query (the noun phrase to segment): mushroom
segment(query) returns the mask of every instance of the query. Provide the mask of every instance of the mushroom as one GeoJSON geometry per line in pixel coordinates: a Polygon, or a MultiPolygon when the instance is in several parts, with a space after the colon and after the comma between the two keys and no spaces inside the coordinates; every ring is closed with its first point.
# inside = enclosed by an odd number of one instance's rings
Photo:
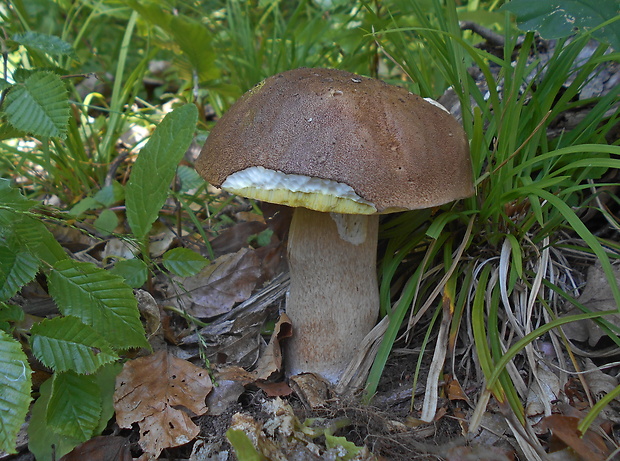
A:
{"type": "Polygon", "coordinates": [[[293,336],[284,349],[285,368],[289,376],[307,371],[318,374],[332,383],[336,383],[363,340],[378,320],[379,300],[376,266],[379,214],[432,207],[472,195],[474,191],[468,142],[462,127],[441,105],[384,82],[339,70],[318,68],[300,68],[269,77],[242,96],[218,122],[211,132],[196,163],[196,170],[210,183],[232,193],[259,200],[295,207],[288,239],[290,282],[286,311],[292,322],[293,336]]]}

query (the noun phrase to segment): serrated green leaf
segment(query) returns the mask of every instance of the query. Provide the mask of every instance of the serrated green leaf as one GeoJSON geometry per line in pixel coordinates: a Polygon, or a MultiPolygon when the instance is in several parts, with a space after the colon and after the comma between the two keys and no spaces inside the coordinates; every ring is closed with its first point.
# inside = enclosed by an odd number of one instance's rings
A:
{"type": "Polygon", "coordinates": [[[21,193],[19,189],[12,186],[10,179],[0,178],[0,205],[16,211],[27,211],[38,203],[38,201],[26,199],[21,193]]]}
{"type": "Polygon", "coordinates": [[[3,302],[0,302],[0,321],[15,322],[21,322],[24,318],[24,310],[20,306],[13,304],[7,304],[3,302]]]}
{"type": "Polygon", "coordinates": [[[26,215],[17,215],[12,221],[10,228],[11,232],[7,237],[8,241],[18,247],[27,248],[32,255],[42,260],[51,265],[55,264],[57,261],[68,258],[66,253],[50,231],[46,227],[42,222],[26,215]]]}
{"type": "Polygon", "coordinates": [[[111,272],[122,277],[129,286],[133,288],[139,288],[145,284],[148,276],[148,267],[144,261],[137,259],[129,259],[127,260],[122,260],[117,262],[111,270],[111,272]]]}
{"type": "Polygon", "coordinates": [[[126,206],[128,222],[135,236],[142,240],[148,233],[167,197],[170,185],[176,171],[177,166],[191,142],[194,132],[197,119],[197,108],[192,104],[186,104],[170,113],[164,118],[140,153],[132,169],[131,176],[126,188],[126,206]]]}
{"type": "Polygon", "coordinates": [[[51,55],[56,55],[75,56],[75,52],[70,44],[56,36],[39,33],[31,31],[13,35],[12,39],[22,45],[31,48],[33,48],[51,55]]]}
{"type": "Polygon", "coordinates": [[[26,284],[33,280],[39,268],[39,260],[23,248],[11,248],[4,245],[0,245],[0,301],[6,300],[13,296],[26,284]]]}
{"type": "Polygon", "coordinates": [[[95,375],[79,375],[71,371],[54,374],[51,395],[47,407],[47,422],[57,433],[84,441],[92,437],[99,422],[102,410],[101,393],[95,375]]]}
{"type": "Polygon", "coordinates": [[[44,320],[32,326],[31,331],[31,345],[33,353],[37,359],[46,366],[56,371],[61,372],[72,370],[78,373],[92,373],[105,364],[117,360],[118,357],[104,337],[91,327],[82,323],[77,317],[67,316],[44,320]]]}
{"type": "Polygon", "coordinates": [[[6,333],[0,330],[0,377],[0,451],[5,451],[9,453],[16,453],[15,447],[17,434],[26,417],[31,399],[31,372],[27,358],[19,343],[6,333]]]}
{"type": "Polygon", "coordinates": [[[31,416],[28,428],[28,446],[29,450],[35,457],[36,461],[51,461],[56,460],[68,453],[80,443],[80,439],[63,436],[55,432],[51,426],[47,424],[47,405],[51,395],[52,384],[52,380],[49,379],[40,386],[40,396],[32,406],[31,416]]]}
{"type": "Polygon", "coordinates": [[[79,262],[68,259],[56,264],[49,277],[49,290],[60,310],[65,315],[72,315],[77,317],[84,323],[91,326],[104,337],[117,349],[125,349],[135,347],[148,347],[143,327],[139,317],[136,300],[130,287],[120,277],[89,263],[79,262]]]}
{"type": "Polygon", "coordinates": [[[167,251],[163,256],[163,263],[166,268],[175,275],[182,277],[189,277],[197,274],[201,270],[209,264],[208,260],[199,254],[186,248],[175,248],[167,251]]]}
{"type": "MultiPolygon", "coordinates": [[[[587,31],[620,14],[620,3],[616,0],[556,0],[550,1],[530,0],[513,0],[503,5],[501,9],[510,11],[517,16],[517,24],[520,29],[526,31],[538,31],[544,39],[553,39],[566,37],[580,30],[587,31]]],[[[620,21],[616,21],[594,33],[599,40],[610,43],[616,49],[620,49],[620,21]]]]}
{"type": "Polygon", "coordinates": [[[98,231],[104,235],[108,235],[114,232],[119,223],[118,217],[112,210],[108,209],[103,209],[97,219],[94,221],[93,225],[98,231]]]}
{"type": "Polygon", "coordinates": [[[70,113],[70,109],[66,87],[58,76],[49,72],[37,72],[26,79],[23,84],[16,84],[8,93],[5,100],[4,109],[7,119],[16,129],[31,133],[37,136],[43,136],[64,137],[67,132],[67,127],[70,113]]]}

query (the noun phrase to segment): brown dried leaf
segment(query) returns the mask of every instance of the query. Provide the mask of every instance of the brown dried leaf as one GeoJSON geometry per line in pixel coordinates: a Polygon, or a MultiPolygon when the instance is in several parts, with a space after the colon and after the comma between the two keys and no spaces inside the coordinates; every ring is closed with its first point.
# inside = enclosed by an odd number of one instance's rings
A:
{"type": "Polygon", "coordinates": [[[217,386],[215,386],[207,398],[208,412],[207,414],[214,416],[220,415],[226,412],[231,406],[236,404],[239,398],[245,390],[245,388],[241,382],[224,379],[217,377],[216,380],[217,386]]]}
{"type": "Polygon", "coordinates": [[[526,409],[526,415],[529,417],[544,415],[547,409],[546,415],[550,413],[550,407],[551,403],[557,400],[560,393],[560,380],[554,372],[541,362],[536,365],[536,378],[531,380],[528,390],[526,409]]]}
{"type": "Polygon", "coordinates": [[[290,395],[293,393],[293,390],[287,383],[283,382],[268,383],[264,382],[256,382],[256,386],[263,390],[268,397],[282,397],[290,395]]]}
{"type": "Polygon", "coordinates": [[[93,461],[132,461],[132,457],[129,446],[129,441],[123,437],[113,436],[98,436],[75,447],[72,451],[61,457],[59,461],[82,461],[86,460],[93,461]]]}
{"type": "Polygon", "coordinates": [[[254,371],[257,380],[266,380],[274,373],[282,369],[282,353],[280,345],[280,340],[292,337],[292,329],[291,322],[286,314],[282,314],[275,326],[269,343],[258,362],[257,367],[254,371]]]}
{"type": "Polygon", "coordinates": [[[155,354],[127,362],[117,378],[114,402],[118,426],[128,429],[136,421],[140,426],[140,444],[150,460],[157,458],[163,449],[188,443],[198,435],[199,429],[191,420],[189,412],[199,416],[206,412],[205,398],[213,387],[207,371],[188,362],[175,357],[165,351],[161,351],[155,354]]]}
{"type": "MultiPolygon", "coordinates": [[[[592,461],[604,461],[609,456],[609,452],[602,438],[597,434],[589,429],[582,437],[577,428],[579,422],[578,418],[556,414],[544,418],[541,424],[545,428],[551,431],[553,437],[565,445],[571,448],[585,460],[592,461]]],[[[558,449],[564,448],[559,446],[558,449]]]]}
{"type": "Polygon", "coordinates": [[[594,363],[591,359],[585,357],[585,368],[588,372],[584,376],[589,388],[592,393],[598,399],[614,390],[618,384],[618,380],[616,378],[605,373],[598,367],[594,363]]]}
{"type": "MultiPolygon", "coordinates": [[[[216,256],[236,252],[243,248],[247,247],[250,237],[263,231],[267,227],[264,221],[260,222],[253,220],[246,222],[241,222],[223,231],[215,238],[211,240],[210,244],[216,256]]],[[[249,213],[250,215],[259,216],[255,213],[249,213]]]]}
{"type": "Polygon", "coordinates": [[[251,294],[254,289],[261,274],[260,262],[255,252],[246,248],[243,248],[239,251],[221,256],[195,276],[186,278],[180,280],[188,293],[180,296],[180,303],[185,306],[190,314],[198,317],[205,318],[213,317],[228,312],[236,303],[246,300],[251,294]]]}
{"type": "Polygon", "coordinates": [[[469,399],[463,390],[459,382],[455,378],[450,377],[449,376],[445,386],[445,391],[448,398],[451,401],[461,400],[469,403],[469,399]]]}
{"type": "MultiPolygon", "coordinates": [[[[588,269],[586,285],[578,301],[593,312],[616,309],[617,307],[608,281],[601,265],[598,263],[588,269]]],[[[572,340],[581,341],[587,341],[591,347],[595,346],[606,333],[601,329],[597,323],[592,320],[582,320],[564,325],[562,328],[567,337],[572,340]]],[[[620,315],[616,314],[606,314],[603,318],[614,325],[620,328],[620,315]]],[[[620,267],[614,267],[614,272],[616,283],[620,284],[620,267]]],[[[573,308],[566,315],[581,313],[581,309],[573,308]]]]}

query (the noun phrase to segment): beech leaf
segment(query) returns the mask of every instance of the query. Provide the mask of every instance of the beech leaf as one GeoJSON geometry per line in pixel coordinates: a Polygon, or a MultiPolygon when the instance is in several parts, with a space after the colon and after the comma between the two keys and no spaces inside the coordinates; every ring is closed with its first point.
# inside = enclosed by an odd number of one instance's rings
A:
{"type": "Polygon", "coordinates": [[[123,428],[130,428],[134,422],[140,425],[140,445],[152,460],[157,458],[163,449],[177,446],[190,442],[199,434],[200,430],[192,421],[188,412],[198,415],[204,414],[208,410],[204,400],[211,390],[212,386],[208,371],[176,357],[164,351],[160,351],[155,354],[137,359],[126,363],[122,372],[117,376],[114,403],[118,425],[123,428]]]}

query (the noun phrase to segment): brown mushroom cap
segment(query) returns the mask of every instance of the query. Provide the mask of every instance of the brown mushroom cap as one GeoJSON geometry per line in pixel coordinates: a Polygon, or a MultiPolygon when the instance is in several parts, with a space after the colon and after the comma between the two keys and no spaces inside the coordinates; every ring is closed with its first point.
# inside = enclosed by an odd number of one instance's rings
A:
{"type": "MultiPolygon", "coordinates": [[[[229,176],[252,167],[260,167],[290,175],[301,175],[347,185],[364,201],[375,207],[363,213],[386,212],[435,206],[473,195],[473,178],[467,138],[462,127],[447,111],[402,88],[340,70],[301,68],[269,77],[240,98],[219,121],[211,132],[196,164],[197,171],[214,186],[221,186],[229,176]]],[[[300,202],[283,200],[276,194],[266,196],[249,193],[254,198],[294,205],[300,202]]],[[[342,209],[323,209],[319,206],[303,205],[321,211],[350,212],[342,209]]]]}

